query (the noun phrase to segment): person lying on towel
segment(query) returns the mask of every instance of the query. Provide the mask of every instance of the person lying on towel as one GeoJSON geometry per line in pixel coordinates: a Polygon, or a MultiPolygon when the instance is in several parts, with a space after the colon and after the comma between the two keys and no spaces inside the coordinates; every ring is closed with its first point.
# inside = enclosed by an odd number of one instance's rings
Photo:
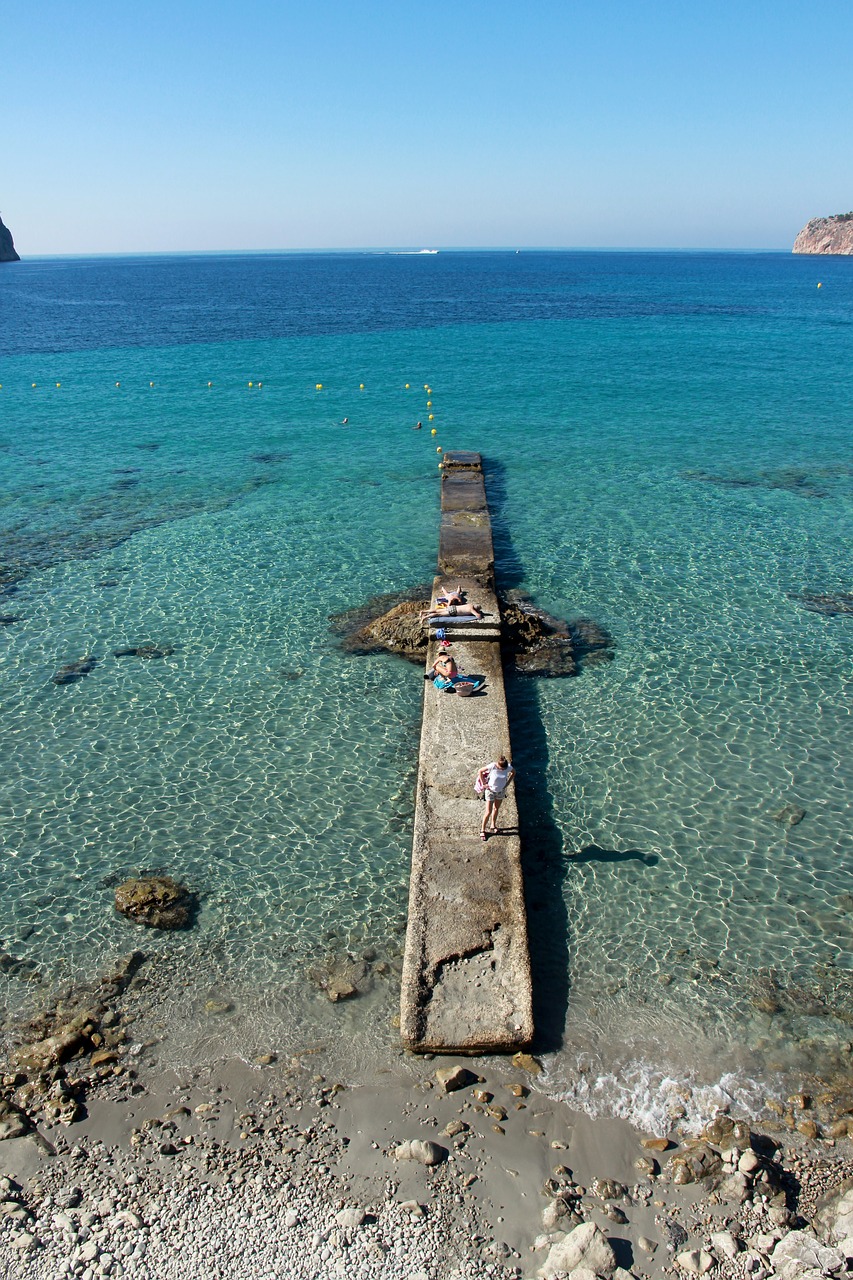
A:
{"type": "Polygon", "coordinates": [[[458,620],[481,620],[486,616],[477,604],[466,604],[461,606],[456,604],[448,604],[446,605],[437,605],[422,612],[418,620],[432,622],[454,618],[458,620]]]}

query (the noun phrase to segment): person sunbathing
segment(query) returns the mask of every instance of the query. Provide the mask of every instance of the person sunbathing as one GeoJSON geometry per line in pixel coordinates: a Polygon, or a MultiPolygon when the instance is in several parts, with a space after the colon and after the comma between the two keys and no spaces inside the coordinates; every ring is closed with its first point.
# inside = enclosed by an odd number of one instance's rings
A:
{"type": "Polygon", "coordinates": [[[444,605],[438,604],[425,610],[419,616],[420,621],[441,619],[451,617],[470,617],[481,621],[485,616],[480,606],[473,604],[465,604],[449,603],[444,605]]]}
{"type": "Polygon", "coordinates": [[[481,687],[483,682],[469,676],[462,675],[459,671],[455,660],[450,653],[442,653],[434,662],[431,669],[431,673],[435,687],[441,690],[446,690],[452,688],[458,683],[472,684],[475,690],[481,687]]]}

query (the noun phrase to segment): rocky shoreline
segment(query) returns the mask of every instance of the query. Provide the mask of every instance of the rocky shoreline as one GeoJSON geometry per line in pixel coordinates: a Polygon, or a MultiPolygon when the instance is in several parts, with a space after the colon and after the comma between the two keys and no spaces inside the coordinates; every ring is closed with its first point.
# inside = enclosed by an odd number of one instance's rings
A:
{"type": "Polygon", "coordinates": [[[799,1095],[761,1127],[722,1112],[699,1134],[642,1135],[621,1119],[591,1119],[543,1093],[540,1062],[529,1055],[461,1060],[390,1052],[387,1067],[360,1079],[325,1076],[313,1051],[272,1050],[249,1062],[224,1061],[192,1071],[159,1068],[154,1044],[133,1039],[158,988],[147,981],[145,956],[134,951],[95,983],[62,994],[18,1032],[19,1044],[4,1067],[0,1154],[0,1277],[42,1280],[58,1277],[260,1277],[431,1280],[473,1280],[570,1276],[576,1279],[705,1275],[726,1280],[806,1280],[846,1274],[853,1256],[853,1101],[835,1095],[835,1127],[816,1123],[822,1100],[799,1095]]]}

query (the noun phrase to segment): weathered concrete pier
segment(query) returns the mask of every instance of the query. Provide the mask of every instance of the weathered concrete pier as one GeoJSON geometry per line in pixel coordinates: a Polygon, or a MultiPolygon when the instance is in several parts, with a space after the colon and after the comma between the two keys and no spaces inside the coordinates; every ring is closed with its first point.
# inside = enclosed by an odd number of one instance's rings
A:
{"type": "MultiPolygon", "coordinates": [[[[475,453],[445,453],[442,476],[439,575],[433,583],[433,597],[461,582],[468,602],[480,605],[487,617],[484,621],[448,624],[446,630],[460,672],[486,677],[484,690],[468,698],[436,690],[431,681],[426,681],[417,790],[407,933],[401,992],[401,1035],[407,1047],[420,1052],[466,1053],[511,1051],[529,1044],[533,1033],[531,982],[516,800],[511,786],[499,814],[499,833],[483,843],[480,838],[483,804],[472,789],[477,769],[503,753],[512,759],[500,648],[500,617],[494,586],[494,552],[480,456],[475,453]]],[[[439,653],[434,634],[427,652],[428,669],[439,653]]]]}

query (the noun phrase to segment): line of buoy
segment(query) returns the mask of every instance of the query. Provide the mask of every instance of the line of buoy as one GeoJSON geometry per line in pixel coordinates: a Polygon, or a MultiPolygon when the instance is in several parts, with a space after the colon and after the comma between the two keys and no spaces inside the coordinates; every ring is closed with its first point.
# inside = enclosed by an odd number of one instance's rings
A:
{"type": "MultiPolygon", "coordinates": [[[[263,387],[263,383],[252,380],[247,383],[248,387],[253,389],[263,387]]],[[[315,383],[315,390],[320,391],[324,390],[324,384],[320,383],[315,383]]],[[[149,388],[154,388],[156,384],[154,380],[149,380],[148,384],[149,388]]],[[[122,382],[117,380],[114,384],[115,388],[122,388],[122,382]]],[[[212,380],[208,380],[206,384],[207,388],[212,388],[214,384],[212,380]]],[[[359,383],[359,390],[363,392],[366,388],[364,383],[359,383]]],[[[32,381],[31,386],[32,389],[37,389],[38,383],[32,381]]],[[[61,388],[62,383],[56,380],[55,385],[57,389],[61,388]]],[[[432,407],[432,400],[428,399],[426,403],[426,407],[432,407]]],[[[432,390],[425,385],[425,388],[431,396],[432,390]]],[[[410,389],[410,383],[405,383],[405,389],[410,389]]],[[[0,390],[4,384],[0,382],[0,390]]]]}

